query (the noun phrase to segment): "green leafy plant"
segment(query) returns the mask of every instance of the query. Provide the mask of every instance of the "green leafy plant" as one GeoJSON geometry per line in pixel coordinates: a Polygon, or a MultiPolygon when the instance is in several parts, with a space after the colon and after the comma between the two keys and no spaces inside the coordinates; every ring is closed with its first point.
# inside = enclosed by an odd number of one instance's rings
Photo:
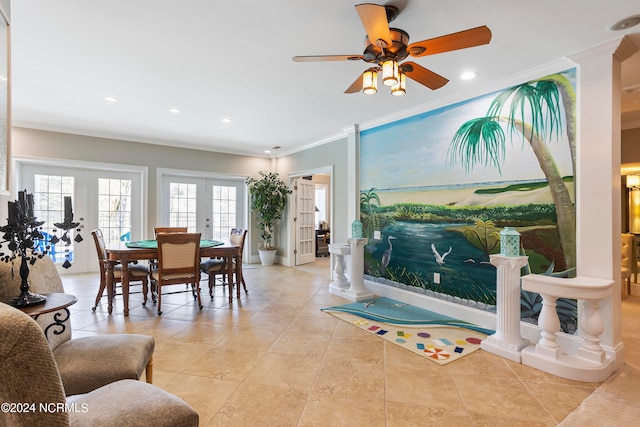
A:
{"type": "Polygon", "coordinates": [[[262,249],[267,250],[277,249],[272,244],[274,227],[281,218],[287,201],[288,195],[292,192],[285,182],[280,179],[278,173],[259,171],[260,179],[250,177],[246,181],[250,191],[250,209],[258,212],[258,222],[255,227],[261,232],[259,239],[262,243],[262,249]]]}

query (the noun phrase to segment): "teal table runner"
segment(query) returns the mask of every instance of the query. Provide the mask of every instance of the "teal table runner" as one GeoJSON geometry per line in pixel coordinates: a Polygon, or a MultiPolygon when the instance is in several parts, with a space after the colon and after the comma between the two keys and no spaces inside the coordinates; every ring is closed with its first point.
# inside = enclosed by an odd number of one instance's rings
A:
{"type": "MultiPolygon", "coordinates": [[[[124,243],[129,248],[135,248],[148,249],[157,248],[157,240],[142,240],[138,241],[128,241],[124,243]]],[[[219,246],[224,244],[224,242],[216,240],[200,240],[200,247],[202,248],[219,246]]]]}

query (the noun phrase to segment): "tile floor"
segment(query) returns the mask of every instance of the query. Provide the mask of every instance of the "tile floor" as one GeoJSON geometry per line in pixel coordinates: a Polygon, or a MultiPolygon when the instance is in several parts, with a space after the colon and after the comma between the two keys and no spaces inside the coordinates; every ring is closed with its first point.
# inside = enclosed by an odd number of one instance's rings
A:
{"type": "Polygon", "coordinates": [[[329,276],[328,259],[320,260],[302,268],[247,266],[245,275],[249,293],[230,305],[223,289],[218,287],[212,300],[203,281],[203,311],[198,310],[188,292],[163,297],[163,315],[158,317],[152,304],[142,307],[140,294],[131,296],[130,317],[123,317],[121,296],[116,298],[114,315],[106,315],[106,296],[94,313],[92,309],[98,282],[97,274],[63,276],[66,291],[78,296],[79,302],[71,307],[74,336],[114,333],[140,333],[155,336],[154,384],[181,397],[199,412],[201,426],[482,426],[634,426],[640,412],[640,297],[628,297],[623,302],[623,335],[627,365],[603,384],[583,383],[562,379],[504,359],[481,350],[446,366],[433,363],[320,311],[324,307],[348,302],[328,293],[329,276]]]}

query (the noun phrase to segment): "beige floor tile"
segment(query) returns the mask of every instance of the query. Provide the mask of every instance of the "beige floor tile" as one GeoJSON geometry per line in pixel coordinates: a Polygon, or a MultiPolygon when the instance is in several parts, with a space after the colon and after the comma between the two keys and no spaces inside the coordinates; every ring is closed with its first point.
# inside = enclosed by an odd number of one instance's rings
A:
{"type": "Polygon", "coordinates": [[[214,417],[205,425],[221,427],[274,426],[296,426],[307,400],[307,393],[301,390],[291,389],[255,384],[242,383],[236,390],[214,417]]]}
{"type": "Polygon", "coordinates": [[[456,411],[465,409],[457,389],[448,371],[428,371],[403,367],[397,367],[393,366],[386,369],[386,399],[393,402],[419,405],[434,408],[445,408],[456,411]]]}
{"type": "Polygon", "coordinates": [[[329,426],[334,427],[385,427],[385,405],[384,400],[377,400],[364,396],[349,396],[320,393],[314,393],[309,396],[309,400],[300,421],[297,425],[300,427],[325,427],[329,426]]]}
{"type": "Polygon", "coordinates": [[[195,355],[190,363],[182,370],[185,374],[205,376],[213,378],[235,381],[243,381],[266,353],[245,348],[239,348],[220,345],[196,355],[195,355]]]}
{"type": "Polygon", "coordinates": [[[481,349],[446,365],[454,378],[463,378],[468,375],[472,375],[496,377],[514,377],[514,373],[505,362],[503,358],[497,356],[491,353],[486,352],[481,349]]]}
{"type": "Polygon", "coordinates": [[[267,385],[296,389],[306,390],[310,390],[323,359],[319,357],[290,355],[275,353],[267,353],[256,365],[246,378],[247,383],[267,385]]]}
{"type": "Polygon", "coordinates": [[[365,396],[368,398],[378,400],[384,400],[385,369],[383,365],[347,361],[339,359],[326,358],[321,367],[316,381],[313,387],[314,392],[334,394],[342,394],[352,396],[365,396]]]}
{"type": "Polygon", "coordinates": [[[457,377],[454,382],[467,410],[480,415],[533,422],[550,418],[549,414],[536,398],[517,378],[491,377],[469,375],[464,378],[457,377]]]}
{"type": "Polygon", "coordinates": [[[331,340],[331,335],[319,335],[304,333],[302,334],[286,332],[281,335],[276,343],[271,347],[270,351],[277,353],[297,355],[305,356],[324,357],[331,340]]]}
{"type": "Polygon", "coordinates": [[[594,390],[590,384],[582,385],[570,385],[545,382],[536,383],[532,382],[523,382],[526,386],[536,398],[550,414],[556,422],[560,421],[579,406],[582,401],[591,395],[594,390]]]}
{"type": "Polygon", "coordinates": [[[163,386],[166,390],[186,401],[198,412],[201,420],[208,420],[214,417],[241,383],[239,382],[215,379],[199,376],[182,375],[175,376],[163,386]]]}
{"type": "Polygon", "coordinates": [[[327,352],[326,357],[335,358],[357,362],[370,363],[376,363],[380,364],[384,363],[384,341],[381,339],[372,339],[350,338],[338,337],[334,336],[331,341],[327,352]]]}
{"type": "Polygon", "coordinates": [[[430,427],[453,426],[458,427],[475,426],[465,410],[455,410],[451,409],[399,403],[395,402],[387,402],[387,427],[430,427]]]}
{"type": "Polygon", "coordinates": [[[287,332],[300,334],[305,333],[320,335],[332,334],[335,329],[339,319],[332,317],[323,317],[299,315],[292,321],[287,330],[287,332]]]}

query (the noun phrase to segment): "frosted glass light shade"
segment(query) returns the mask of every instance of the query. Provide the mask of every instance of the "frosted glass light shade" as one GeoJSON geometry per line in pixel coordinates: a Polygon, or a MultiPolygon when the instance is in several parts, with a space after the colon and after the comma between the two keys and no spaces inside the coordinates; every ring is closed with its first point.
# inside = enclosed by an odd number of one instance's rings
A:
{"type": "Polygon", "coordinates": [[[387,86],[392,86],[398,84],[399,79],[398,74],[399,73],[398,68],[398,61],[390,59],[383,62],[382,67],[382,83],[387,86]]]}
{"type": "Polygon", "coordinates": [[[368,94],[375,94],[377,91],[377,72],[374,70],[367,70],[363,75],[363,93],[368,94]]]}
{"type": "Polygon", "coordinates": [[[406,92],[406,77],[404,73],[400,73],[399,75],[399,79],[398,83],[392,86],[391,89],[391,94],[395,96],[401,96],[405,94],[406,92]]]}

